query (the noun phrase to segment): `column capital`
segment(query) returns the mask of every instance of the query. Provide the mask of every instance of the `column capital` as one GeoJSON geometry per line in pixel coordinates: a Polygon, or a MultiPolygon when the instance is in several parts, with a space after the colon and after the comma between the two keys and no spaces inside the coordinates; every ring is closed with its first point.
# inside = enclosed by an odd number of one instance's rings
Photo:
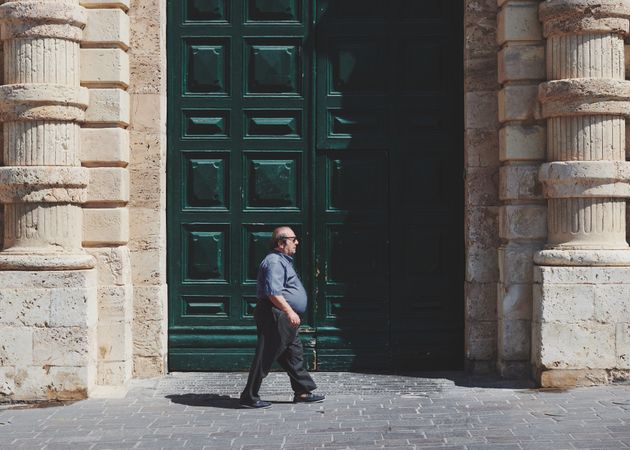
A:
{"type": "Polygon", "coordinates": [[[539,7],[539,17],[543,25],[543,33],[545,37],[556,35],[593,33],[612,33],[627,34],[629,30],[630,8],[630,0],[547,0],[542,2],[539,7]]]}
{"type": "Polygon", "coordinates": [[[4,40],[20,38],[59,38],[79,42],[82,36],[82,31],[87,22],[87,12],[83,7],[73,2],[56,1],[36,1],[10,0],[0,6],[0,23],[2,23],[2,31],[0,39],[4,40]]]}

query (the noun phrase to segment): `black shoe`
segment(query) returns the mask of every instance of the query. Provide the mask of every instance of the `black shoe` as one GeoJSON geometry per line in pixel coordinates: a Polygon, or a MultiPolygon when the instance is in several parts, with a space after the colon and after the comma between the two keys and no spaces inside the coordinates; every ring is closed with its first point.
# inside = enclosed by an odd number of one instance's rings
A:
{"type": "Polygon", "coordinates": [[[323,402],[326,396],[322,395],[310,393],[309,393],[308,394],[302,395],[294,395],[293,402],[296,403],[304,402],[305,403],[316,403],[323,402]]]}
{"type": "Polygon", "coordinates": [[[273,404],[270,402],[261,400],[249,401],[240,399],[239,404],[243,407],[247,408],[258,409],[267,408],[271,406],[273,404]]]}

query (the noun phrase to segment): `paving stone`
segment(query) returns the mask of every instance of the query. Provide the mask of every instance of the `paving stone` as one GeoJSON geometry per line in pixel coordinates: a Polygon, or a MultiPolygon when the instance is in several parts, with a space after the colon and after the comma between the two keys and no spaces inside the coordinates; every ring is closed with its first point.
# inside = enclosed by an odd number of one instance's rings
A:
{"type": "Polygon", "coordinates": [[[619,401],[630,398],[630,385],[618,385],[575,389],[561,392],[533,389],[528,382],[517,383],[487,378],[470,378],[461,373],[435,374],[425,378],[422,374],[388,375],[349,373],[315,373],[314,377],[327,398],[323,404],[297,405],[290,403],[290,386],[286,375],[273,373],[266,379],[261,392],[262,397],[275,402],[271,408],[263,410],[243,410],[238,405],[238,396],[246,380],[246,374],[184,373],[170,375],[158,380],[134,381],[132,388],[124,399],[94,399],[46,408],[35,408],[30,405],[0,404],[0,449],[35,448],[93,449],[150,448],[320,449],[421,448],[500,449],[630,448],[630,413],[619,401]]]}

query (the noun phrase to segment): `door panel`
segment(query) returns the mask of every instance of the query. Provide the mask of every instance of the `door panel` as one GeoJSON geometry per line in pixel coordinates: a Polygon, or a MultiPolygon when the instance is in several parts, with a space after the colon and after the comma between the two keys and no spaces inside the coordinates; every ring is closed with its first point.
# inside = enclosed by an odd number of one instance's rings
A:
{"type": "MultiPolygon", "coordinates": [[[[169,363],[171,370],[218,370],[243,369],[249,366],[255,345],[256,333],[252,312],[256,302],[255,287],[258,264],[267,251],[269,237],[274,226],[288,224],[309,242],[308,172],[310,162],[306,121],[310,113],[310,58],[304,56],[307,34],[308,1],[256,0],[243,1],[187,0],[170,2],[169,39],[171,76],[169,80],[169,251],[169,363]]],[[[305,245],[298,256],[298,265],[308,286],[312,255],[305,245]]],[[[312,365],[314,351],[312,340],[305,331],[306,354],[312,365]]]]}
{"type": "Polygon", "coordinates": [[[463,360],[462,129],[461,0],[342,0],[169,0],[169,144],[168,155],[169,323],[169,362],[171,370],[220,370],[247,369],[256,340],[254,321],[256,273],[274,227],[289,224],[302,239],[295,263],[311,299],[302,332],[309,367],[322,369],[457,368],[463,360]]]}

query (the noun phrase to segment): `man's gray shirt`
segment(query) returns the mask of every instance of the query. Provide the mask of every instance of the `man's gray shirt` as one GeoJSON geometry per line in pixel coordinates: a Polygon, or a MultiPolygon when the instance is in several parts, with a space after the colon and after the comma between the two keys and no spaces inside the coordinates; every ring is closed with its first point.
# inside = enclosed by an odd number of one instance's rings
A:
{"type": "Polygon", "coordinates": [[[268,299],[270,295],[281,295],[285,298],[287,302],[296,313],[301,314],[305,312],[307,304],[307,294],[293,266],[293,258],[280,252],[274,252],[267,255],[260,264],[257,277],[257,295],[258,299],[268,299]]]}

